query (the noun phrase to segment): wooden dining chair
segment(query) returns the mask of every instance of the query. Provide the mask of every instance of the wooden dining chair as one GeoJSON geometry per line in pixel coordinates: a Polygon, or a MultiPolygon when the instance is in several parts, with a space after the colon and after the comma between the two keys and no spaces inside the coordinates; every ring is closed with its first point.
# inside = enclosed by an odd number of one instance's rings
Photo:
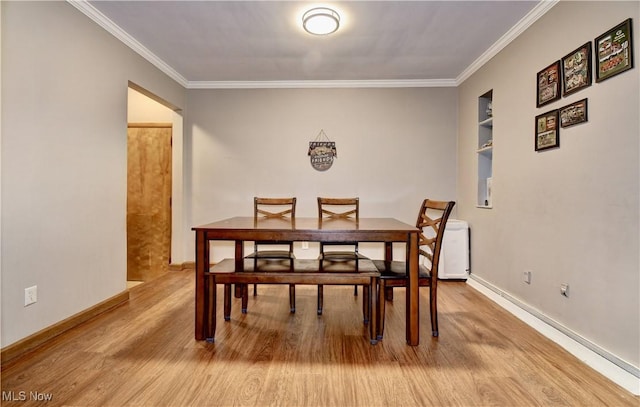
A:
{"type": "MultiPolygon", "coordinates": [[[[419,267],[419,287],[430,287],[430,310],[432,333],[434,337],[438,337],[437,297],[438,268],[444,232],[450,214],[455,204],[453,201],[438,201],[426,199],[422,202],[415,227],[420,229],[418,244],[421,263],[419,267]]],[[[406,287],[408,279],[406,261],[392,261],[374,260],[374,263],[381,274],[379,281],[378,318],[378,327],[379,331],[378,339],[382,339],[384,328],[385,301],[394,298],[389,292],[395,287],[406,287]]],[[[385,258],[392,259],[392,243],[386,243],[384,248],[387,252],[385,258]]]]}
{"type": "MultiPolygon", "coordinates": [[[[259,220],[277,218],[288,219],[294,222],[297,201],[296,197],[288,198],[276,198],[254,197],[254,221],[258,222],[259,220]]],[[[292,241],[254,241],[254,251],[244,258],[254,259],[254,269],[257,269],[258,260],[289,260],[292,264],[295,258],[292,241]]],[[[290,311],[295,313],[295,285],[291,284],[289,287],[290,305],[290,311]]],[[[246,314],[246,306],[248,294],[245,285],[243,293],[243,303],[242,312],[246,314]]],[[[257,295],[257,284],[254,284],[253,296],[257,295]]]]}
{"type": "MultiPolygon", "coordinates": [[[[351,220],[357,223],[359,220],[359,198],[335,198],[317,197],[319,221],[337,219],[346,219],[351,220]]],[[[358,259],[369,259],[365,256],[361,255],[358,251],[358,242],[321,242],[319,259],[321,263],[325,262],[339,262],[356,261],[356,267],[358,259]]],[[[323,285],[318,285],[317,310],[318,315],[322,315],[323,305],[323,285]]],[[[357,295],[358,287],[354,285],[354,295],[357,295]]],[[[369,314],[365,310],[365,323],[369,314]]],[[[364,303],[369,299],[363,298],[364,303]]]]}

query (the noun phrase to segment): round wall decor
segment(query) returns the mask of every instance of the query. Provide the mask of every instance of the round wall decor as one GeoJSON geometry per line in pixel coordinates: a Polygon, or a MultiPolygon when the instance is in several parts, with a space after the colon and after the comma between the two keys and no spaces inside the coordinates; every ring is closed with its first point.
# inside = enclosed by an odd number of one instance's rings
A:
{"type": "Polygon", "coordinates": [[[312,167],[318,171],[326,171],[332,166],[334,158],[337,158],[337,150],[334,142],[330,141],[322,129],[314,141],[309,142],[308,156],[310,156],[310,162],[312,167]]]}

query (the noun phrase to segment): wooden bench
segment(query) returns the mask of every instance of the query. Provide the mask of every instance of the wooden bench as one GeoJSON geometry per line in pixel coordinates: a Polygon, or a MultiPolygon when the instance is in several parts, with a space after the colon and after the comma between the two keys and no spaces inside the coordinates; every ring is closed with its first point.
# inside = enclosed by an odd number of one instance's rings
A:
{"type": "Polygon", "coordinates": [[[217,284],[224,284],[224,317],[226,321],[230,320],[231,308],[231,284],[285,284],[308,285],[361,285],[368,288],[363,290],[363,311],[365,324],[369,324],[371,345],[377,343],[377,299],[376,290],[380,274],[372,261],[368,259],[364,259],[348,261],[338,261],[302,259],[272,259],[266,260],[244,259],[238,262],[234,259],[224,259],[210,268],[209,272],[204,274],[208,279],[207,341],[214,342],[216,323],[217,284]]]}

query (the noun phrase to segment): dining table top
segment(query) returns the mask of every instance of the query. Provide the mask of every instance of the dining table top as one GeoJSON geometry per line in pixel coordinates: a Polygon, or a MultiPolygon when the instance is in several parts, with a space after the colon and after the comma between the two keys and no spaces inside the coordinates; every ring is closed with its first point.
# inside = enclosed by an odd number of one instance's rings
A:
{"type": "Polygon", "coordinates": [[[195,231],[253,231],[260,230],[306,232],[356,232],[360,231],[369,232],[384,232],[414,233],[419,230],[414,226],[394,218],[362,217],[357,220],[349,218],[335,218],[297,217],[292,219],[286,218],[255,218],[251,216],[238,216],[225,219],[191,228],[195,231]]]}

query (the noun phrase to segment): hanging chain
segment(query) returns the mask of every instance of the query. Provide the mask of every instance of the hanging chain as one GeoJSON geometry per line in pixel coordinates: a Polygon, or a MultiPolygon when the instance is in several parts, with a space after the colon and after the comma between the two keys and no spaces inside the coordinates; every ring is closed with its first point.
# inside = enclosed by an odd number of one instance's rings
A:
{"type": "Polygon", "coordinates": [[[321,130],[317,136],[314,141],[316,142],[319,141],[331,141],[325,133],[323,129],[321,129],[321,130]]]}

